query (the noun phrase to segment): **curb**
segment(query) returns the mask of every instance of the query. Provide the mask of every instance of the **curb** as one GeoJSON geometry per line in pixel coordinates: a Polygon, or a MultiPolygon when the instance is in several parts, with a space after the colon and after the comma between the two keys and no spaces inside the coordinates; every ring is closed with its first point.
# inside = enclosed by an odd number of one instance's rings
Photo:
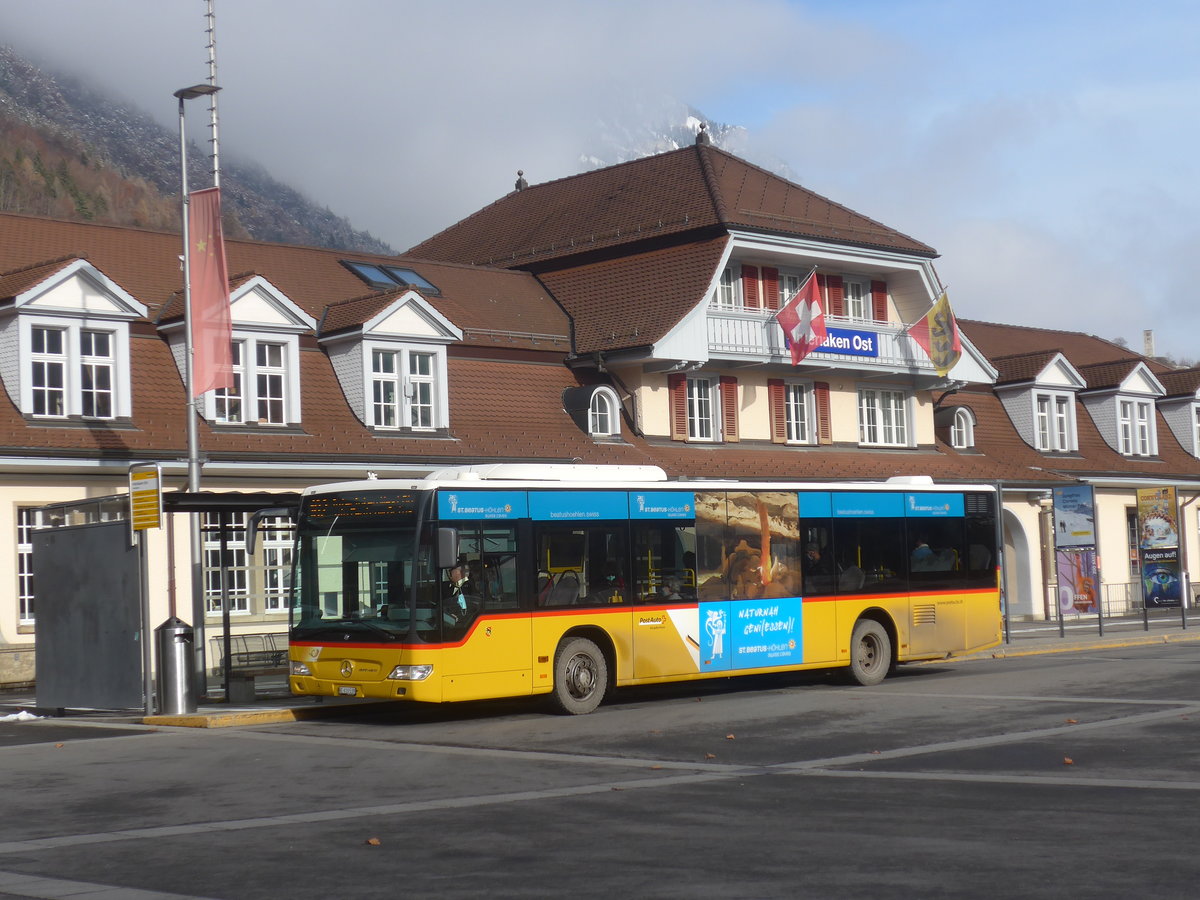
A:
{"type": "Polygon", "coordinates": [[[1169,643],[1188,643],[1200,641],[1200,630],[1190,634],[1182,632],[1163,634],[1148,634],[1136,636],[1113,638],[1097,638],[1086,641],[1072,641],[1068,639],[1061,639],[1061,644],[1049,644],[1027,649],[1019,648],[1016,644],[1004,645],[988,650],[961,657],[952,657],[949,661],[1014,658],[1042,655],[1124,648],[1169,643]]]}
{"type": "Polygon", "coordinates": [[[217,711],[171,715],[154,715],[141,718],[140,723],[146,725],[196,728],[216,728],[285,723],[343,715],[393,705],[391,701],[368,701],[355,704],[349,703],[278,708],[259,710],[244,708],[217,711]]]}

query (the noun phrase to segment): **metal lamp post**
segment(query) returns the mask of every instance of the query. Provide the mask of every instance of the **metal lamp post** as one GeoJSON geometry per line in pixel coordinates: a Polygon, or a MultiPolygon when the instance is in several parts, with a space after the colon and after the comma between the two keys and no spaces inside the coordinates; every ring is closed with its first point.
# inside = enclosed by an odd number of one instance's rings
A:
{"type": "MultiPolygon", "coordinates": [[[[187,492],[192,493],[199,492],[201,469],[198,435],[196,400],[194,396],[194,364],[193,323],[190,284],[190,230],[185,118],[185,101],[204,96],[211,96],[221,89],[214,84],[198,84],[173,92],[178,101],[181,185],[183,289],[185,328],[185,376],[187,460],[187,492]]],[[[205,693],[204,619],[205,615],[202,582],[202,541],[199,514],[193,512],[190,517],[190,554],[195,642],[194,647],[194,664],[201,695],[205,693]]]]}

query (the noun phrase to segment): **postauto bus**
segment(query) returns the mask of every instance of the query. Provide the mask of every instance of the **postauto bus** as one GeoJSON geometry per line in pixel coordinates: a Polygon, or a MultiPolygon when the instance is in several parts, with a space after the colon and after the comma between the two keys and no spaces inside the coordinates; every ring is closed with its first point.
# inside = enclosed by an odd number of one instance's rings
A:
{"type": "Polygon", "coordinates": [[[590,713],[614,687],[794,670],[840,668],[856,684],[876,685],[899,663],[941,658],[992,646],[1001,640],[996,537],[997,495],[989,486],[936,484],[926,476],[878,483],[756,483],[729,481],[669,481],[661,468],[640,466],[495,465],[445,469],[420,480],[368,480],[314,487],[304,491],[298,516],[290,636],[290,687],[295,694],[442,702],[545,694],[560,712],[590,713]]]}

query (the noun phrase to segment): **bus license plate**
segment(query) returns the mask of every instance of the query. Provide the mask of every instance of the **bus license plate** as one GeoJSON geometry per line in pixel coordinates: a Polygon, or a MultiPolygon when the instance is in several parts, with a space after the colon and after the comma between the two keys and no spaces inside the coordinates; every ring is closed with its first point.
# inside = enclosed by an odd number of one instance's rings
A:
{"type": "Polygon", "coordinates": [[[339,686],[338,691],[339,695],[350,696],[357,696],[357,689],[352,686],[339,686]]]}

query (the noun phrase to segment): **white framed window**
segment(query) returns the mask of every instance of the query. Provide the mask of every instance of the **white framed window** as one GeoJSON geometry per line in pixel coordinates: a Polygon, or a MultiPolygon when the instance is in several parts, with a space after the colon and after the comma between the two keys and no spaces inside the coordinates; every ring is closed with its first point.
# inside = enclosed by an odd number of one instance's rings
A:
{"type": "Polygon", "coordinates": [[[372,352],[372,400],[373,420],[377,427],[396,428],[400,420],[400,389],[401,381],[397,367],[400,355],[400,351],[375,349],[372,352]]]}
{"type": "Polygon", "coordinates": [[[611,389],[602,386],[596,388],[592,394],[589,407],[589,433],[594,437],[612,437],[620,434],[619,404],[616,395],[611,389]]]}
{"type": "Polygon", "coordinates": [[[289,604],[290,580],[292,564],[292,544],[294,536],[294,523],[289,517],[269,517],[263,519],[260,525],[259,537],[262,555],[261,572],[261,589],[264,612],[286,612],[289,604]]]}
{"type": "Polygon", "coordinates": [[[801,273],[781,271],[779,276],[780,304],[781,308],[787,304],[803,286],[805,276],[801,273]]]}
{"type": "Polygon", "coordinates": [[[969,409],[960,407],[955,410],[951,430],[951,445],[957,449],[969,449],[974,447],[974,418],[969,409]]]}
{"type": "Polygon", "coordinates": [[[22,386],[22,407],[32,417],[59,418],[78,417],[90,419],[110,419],[130,415],[130,390],[126,361],[128,357],[128,332],[126,323],[115,323],[110,327],[100,328],[79,320],[52,320],[40,317],[28,317],[21,321],[21,339],[27,350],[25,357],[27,377],[22,386]]]}
{"type": "Polygon", "coordinates": [[[1193,406],[1193,446],[1194,448],[1193,455],[1200,457],[1200,404],[1193,406]]]}
{"type": "Polygon", "coordinates": [[[31,409],[34,416],[66,417],[66,333],[65,329],[35,326],[31,330],[31,379],[33,404],[31,409]]]}
{"type": "Polygon", "coordinates": [[[232,387],[213,389],[206,397],[206,407],[213,422],[221,424],[251,424],[281,426],[299,420],[298,343],[295,336],[273,335],[269,337],[236,333],[231,345],[232,387]]]}
{"type": "Polygon", "coordinates": [[[726,267],[722,270],[715,297],[716,306],[726,308],[737,308],[741,306],[739,281],[737,267],[731,265],[726,267]]]}
{"type": "MultiPolygon", "coordinates": [[[[263,519],[259,526],[258,547],[254,560],[249,558],[246,549],[247,518],[245,514],[232,514],[226,528],[227,566],[225,572],[230,615],[247,615],[252,612],[283,613],[288,609],[292,560],[293,521],[286,517],[271,517],[263,519]]],[[[202,518],[203,578],[206,615],[222,614],[222,590],[220,544],[220,513],[205,513],[202,518]]]]}
{"type": "Polygon", "coordinates": [[[1037,449],[1050,452],[1066,452],[1076,449],[1076,438],[1074,414],[1074,399],[1072,395],[1062,394],[1039,393],[1035,395],[1035,436],[1037,449]]]}
{"type": "Polygon", "coordinates": [[[786,441],[790,444],[812,444],[814,432],[812,418],[812,393],[810,385],[799,383],[787,383],[784,387],[784,406],[786,429],[786,441]]]}
{"type": "Polygon", "coordinates": [[[908,395],[900,390],[859,388],[858,395],[860,443],[865,445],[884,446],[908,446],[908,395]]]}
{"type": "Polygon", "coordinates": [[[82,416],[90,418],[113,418],[113,357],[112,336],[110,332],[83,328],[80,332],[80,364],[81,406],[82,416]]]}
{"type": "Polygon", "coordinates": [[[408,382],[406,392],[409,403],[409,424],[414,430],[433,429],[434,423],[435,353],[411,351],[408,354],[408,382]]]}
{"type": "Polygon", "coordinates": [[[843,287],[846,316],[851,319],[868,320],[872,319],[872,306],[869,282],[863,278],[843,277],[843,287]]]}
{"type": "Polygon", "coordinates": [[[17,573],[18,625],[32,626],[35,622],[35,605],[32,564],[32,533],[40,524],[40,510],[34,507],[18,507],[17,512],[17,573]]]}
{"type": "Polygon", "coordinates": [[[366,345],[366,357],[369,361],[368,382],[370,386],[369,425],[382,429],[429,431],[446,427],[448,419],[446,348],[438,346],[375,342],[366,345]]]}
{"type": "Polygon", "coordinates": [[[716,441],[718,436],[717,404],[716,400],[717,392],[715,382],[710,378],[687,377],[686,389],[688,436],[690,440],[703,441],[716,441]]]}
{"type": "Polygon", "coordinates": [[[1120,452],[1125,455],[1149,456],[1154,454],[1156,441],[1152,422],[1153,412],[1153,404],[1149,401],[1125,400],[1118,400],[1118,436],[1120,452]]]}
{"type": "Polygon", "coordinates": [[[220,513],[202,513],[203,586],[205,610],[207,615],[218,615],[222,613],[222,588],[226,589],[230,613],[234,615],[244,615],[249,613],[248,572],[245,545],[246,526],[244,514],[233,515],[226,529],[226,564],[223,583],[221,564],[221,544],[220,513]]]}

